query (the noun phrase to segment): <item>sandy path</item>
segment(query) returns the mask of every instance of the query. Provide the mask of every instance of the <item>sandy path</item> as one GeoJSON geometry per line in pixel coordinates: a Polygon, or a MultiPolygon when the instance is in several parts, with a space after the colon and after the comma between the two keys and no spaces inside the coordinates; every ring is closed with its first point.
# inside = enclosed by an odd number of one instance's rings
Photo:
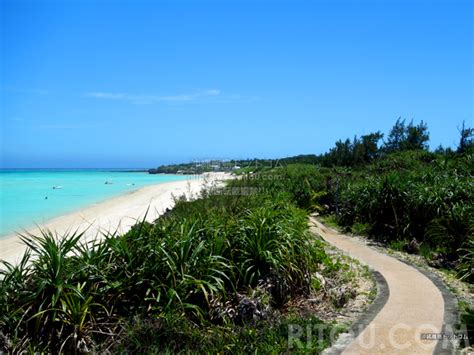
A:
{"type": "Polygon", "coordinates": [[[389,297],[385,305],[370,323],[344,351],[343,354],[432,354],[438,342],[434,340],[421,340],[421,333],[441,333],[444,316],[444,303],[442,294],[432,281],[417,270],[391,257],[372,249],[360,241],[340,234],[326,227],[314,219],[310,219],[313,225],[311,229],[327,241],[349,255],[358,259],[380,273],[385,278],[389,288],[389,297]]]}
{"type": "MultiPolygon", "coordinates": [[[[102,232],[112,231],[125,232],[138,221],[143,219],[148,209],[146,221],[153,221],[167,209],[173,206],[173,196],[190,195],[196,196],[205,185],[217,184],[222,180],[227,179],[230,175],[222,173],[210,173],[205,176],[195,176],[187,180],[158,184],[144,187],[124,195],[118,196],[90,206],[78,211],[52,219],[39,227],[56,232],[60,235],[70,231],[86,231],[82,240],[88,240],[94,238],[102,232]]],[[[23,254],[26,248],[16,234],[8,237],[0,239],[0,259],[13,263],[17,262],[23,254]]],[[[27,231],[30,233],[39,234],[39,229],[35,228],[27,231]]]]}

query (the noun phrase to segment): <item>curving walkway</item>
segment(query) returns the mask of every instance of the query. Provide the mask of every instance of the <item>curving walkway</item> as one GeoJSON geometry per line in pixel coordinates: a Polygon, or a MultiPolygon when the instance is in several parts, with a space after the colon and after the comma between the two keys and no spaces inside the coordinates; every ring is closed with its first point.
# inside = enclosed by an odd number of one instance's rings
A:
{"type": "Polygon", "coordinates": [[[379,272],[385,279],[388,286],[389,294],[385,304],[372,320],[344,350],[342,354],[419,354],[448,353],[448,350],[438,346],[439,341],[421,339],[423,333],[442,333],[445,306],[442,294],[432,281],[416,269],[394,258],[376,251],[355,238],[342,235],[311,218],[311,230],[342,251],[368,265],[374,270],[379,272]]]}

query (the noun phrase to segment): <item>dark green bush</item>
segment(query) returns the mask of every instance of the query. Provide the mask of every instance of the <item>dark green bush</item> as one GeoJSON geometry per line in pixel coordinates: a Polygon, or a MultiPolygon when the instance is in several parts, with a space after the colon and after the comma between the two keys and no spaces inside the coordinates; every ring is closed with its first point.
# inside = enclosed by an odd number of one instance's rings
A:
{"type": "Polygon", "coordinates": [[[383,160],[352,176],[346,177],[344,182],[339,185],[339,205],[337,219],[340,224],[349,228],[360,223],[368,225],[368,234],[376,239],[388,242],[415,240],[434,252],[426,255],[444,255],[442,257],[456,266],[465,250],[473,247],[467,241],[472,237],[474,222],[474,209],[472,203],[474,199],[474,187],[472,176],[471,156],[467,155],[448,158],[421,151],[422,152],[404,152],[389,156],[383,160]],[[378,170],[380,174],[373,174],[378,170]],[[390,170],[384,169],[390,166],[390,170]]]}

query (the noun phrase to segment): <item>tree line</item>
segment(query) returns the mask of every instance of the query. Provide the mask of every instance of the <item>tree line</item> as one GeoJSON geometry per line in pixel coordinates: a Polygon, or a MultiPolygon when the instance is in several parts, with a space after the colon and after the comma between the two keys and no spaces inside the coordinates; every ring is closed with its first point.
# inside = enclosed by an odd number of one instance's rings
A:
{"type": "MultiPolygon", "coordinates": [[[[315,162],[320,164],[325,167],[338,166],[354,167],[370,163],[381,157],[391,153],[416,150],[423,150],[427,151],[429,148],[428,143],[430,139],[429,135],[428,126],[423,120],[416,125],[412,120],[408,123],[403,119],[399,118],[389,132],[385,141],[384,134],[379,131],[367,134],[360,137],[355,136],[353,140],[347,139],[344,141],[338,140],[333,147],[328,152],[316,157],[315,162]]],[[[474,144],[474,129],[466,126],[464,121],[459,130],[460,134],[458,146],[455,151],[450,148],[444,148],[440,145],[434,152],[447,154],[458,153],[462,154],[473,150],[474,144]]]]}

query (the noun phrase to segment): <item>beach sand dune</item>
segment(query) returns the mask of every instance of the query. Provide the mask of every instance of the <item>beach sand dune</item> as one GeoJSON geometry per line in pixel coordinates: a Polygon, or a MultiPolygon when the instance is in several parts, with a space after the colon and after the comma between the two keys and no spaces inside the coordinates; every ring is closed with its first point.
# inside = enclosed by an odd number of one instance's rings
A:
{"type": "MultiPolygon", "coordinates": [[[[196,197],[205,186],[211,186],[221,184],[223,180],[228,179],[231,175],[223,173],[210,173],[192,177],[186,180],[171,182],[148,186],[129,193],[112,198],[72,213],[55,218],[26,232],[33,234],[40,235],[40,229],[50,230],[60,235],[73,231],[84,232],[83,240],[87,241],[95,238],[105,232],[114,232],[123,233],[127,231],[135,224],[146,216],[146,220],[150,222],[165,212],[167,208],[172,208],[174,203],[174,197],[185,195],[189,197],[196,197]]],[[[13,263],[18,263],[27,248],[21,241],[17,234],[0,239],[0,259],[13,263]]]]}

